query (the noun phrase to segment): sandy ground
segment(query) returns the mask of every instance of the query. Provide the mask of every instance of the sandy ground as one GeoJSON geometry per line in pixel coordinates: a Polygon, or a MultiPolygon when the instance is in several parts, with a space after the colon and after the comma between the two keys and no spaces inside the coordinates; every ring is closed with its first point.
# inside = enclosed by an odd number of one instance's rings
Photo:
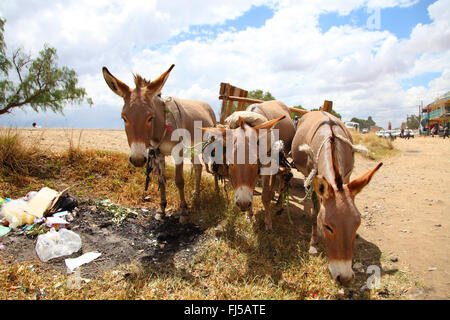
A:
{"type": "MultiPolygon", "coordinates": [[[[397,139],[393,144],[402,151],[401,155],[384,160],[381,169],[376,173],[371,182],[357,197],[356,202],[363,218],[359,233],[363,238],[379,247],[386,259],[398,259],[398,268],[409,269],[427,289],[411,293],[407,298],[424,299],[450,299],[450,293],[450,220],[449,215],[450,193],[448,186],[450,179],[450,141],[441,138],[417,137],[410,140],[397,139]]],[[[129,148],[124,130],[56,129],[21,129],[27,141],[55,151],[66,150],[71,143],[83,149],[99,149],[129,153],[129,148]]],[[[377,162],[357,156],[352,179],[375,166],[377,162]]]]}
{"type": "MultiPolygon", "coordinates": [[[[417,137],[410,140],[397,139],[393,144],[403,152],[400,156],[384,160],[384,164],[375,175],[370,183],[356,199],[357,206],[364,218],[359,232],[364,238],[378,246],[387,258],[398,258],[398,264],[409,269],[428,289],[412,298],[421,299],[450,299],[450,234],[449,230],[450,224],[449,210],[450,198],[449,184],[450,178],[450,139],[423,137],[417,137]]],[[[375,162],[357,158],[353,178],[374,166],[375,162]]]]}

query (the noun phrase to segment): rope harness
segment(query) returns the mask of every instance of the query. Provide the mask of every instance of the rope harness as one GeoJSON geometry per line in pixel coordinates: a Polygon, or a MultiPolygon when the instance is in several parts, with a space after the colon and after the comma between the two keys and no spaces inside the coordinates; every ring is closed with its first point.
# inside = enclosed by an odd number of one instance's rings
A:
{"type": "MultiPolygon", "coordinates": [[[[313,164],[313,168],[310,172],[308,176],[304,180],[304,187],[306,191],[305,195],[302,199],[298,200],[293,200],[299,204],[303,203],[306,199],[313,199],[314,209],[317,210],[316,205],[317,207],[315,196],[311,185],[318,172],[318,168],[319,156],[324,145],[334,137],[337,138],[351,147],[353,152],[357,152],[361,153],[368,154],[368,150],[365,146],[361,145],[355,145],[347,138],[339,134],[333,132],[334,136],[332,134],[323,140],[319,147],[317,154],[315,156],[313,150],[308,144],[304,144],[299,147],[299,151],[302,151],[307,153],[313,164]]],[[[287,208],[288,217],[291,224],[292,224],[289,214],[289,199],[290,191],[288,187],[283,196],[283,207],[287,208]]]]}
{"type": "MultiPolygon", "coordinates": [[[[150,175],[152,171],[156,168],[158,176],[159,185],[166,185],[166,179],[164,173],[164,155],[160,152],[160,147],[164,140],[166,136],[167,132],[172,132],[173,128],[172,123],[168,123],[166,114],[170,114],[173,119],[173,123],[178,130],[182,124],[177,123],[181,120],[181,109],[179,104],[177,100],[172,97],[165,98],[165,102],[169,102],[173,101],[177,108],[179,116],[179,121],[177,121],[177,118],[172,110],[168,107],[165,108],[165,122],[164,129],[163,133],[159,142],[154,146],[150,143],[146,165],[146,173],[145,192],[148,191],[148,188],[150,180],[150,175]]],[[[180,142],[186,150],[184,155],[190,154],[192,156],[196,155],[195,150],[198,146],[202,145],[202,153],[208,144],[212,143],[211,139],[204,142],[203,141],[192,146],[187,146],[184,142],[180,137],[180,142]]]]}
{"type": "MultiPolygon", "coordinates": [[[[155,168],[157,169],[158,179],[159,184],[158,187],[158,192],[161,184],[166,185],[166,179],[164,173],[164,155],[162,155],[159,148],[163,142],[168,131],[172,131],[173,129],[171,125],[167,123],[166,113],[170,113],[172,115],[174,123],[177,129],[179,128],[176,117],[172,111],[167,107],[165,109],[164,130],[160,140],[154,147],[151,143],[149,143],[150,147],[149,147],[147,160],[146,167],[146,173],[145,192],[147,192],[150,180],[150,174],[155,168]]],[[[181,111],[176,99],[170,97],[165,100],[165,102],[173,101],[177,107],[181,119],[181,111]]]]}

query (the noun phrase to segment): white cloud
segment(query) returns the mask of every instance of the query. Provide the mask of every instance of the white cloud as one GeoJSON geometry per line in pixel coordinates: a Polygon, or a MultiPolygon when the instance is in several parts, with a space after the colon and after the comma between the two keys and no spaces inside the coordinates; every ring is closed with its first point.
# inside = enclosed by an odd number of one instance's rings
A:
{"type": "Polygon", "coordinates": [[[0,12],[7,18],[6,31],[8,43],[21,45],[36,52],[46,42],[57,48],[61,63],[74,68],[80,76],[80,84],[85,87],[96,104],[121,106],[121,100],[108,89],[101,74],[101,67],[105,64],[114,75],[131,85],[133,71],[153,80],[173,63],[177,64],[166,84],[163,94],[208,101],[218,112],[221,103],[218,96],[220,82],[228,82],[249,90],[260,88],[271,92],[274,96],[288,104],[303,104],[306,108],[318,107],[325,99],[334,100],[334,108],[346,118],[372,116],[377,123],[386,126],[389,120],[396,126],[409,114],[417,111],[416,106],[422,99],[425,103],[448,90],[450,67],[450,7],[448,1],[435,1],[428,10],[432,23],[415,27],[408,39],[401,40],[388,31],[369,30],[363,27],[349,26],[332,27],[325,34],[319,29],[318,20],[321,13],[336,11],[340,14],[348,14],[358,8],[381,8],[414,5],[416,0],[401,0],[289,1],[239,0],[231,1],[219,0],[211,2],[201,1],[94,1],[81,0],[64,2],[12,1],[0,5],[0,12]],[[269,4],[275,11],[274,16],[259,28],[251,27],[238,31],[233,28],[220,32],[215,38],[201,30],[196,38],[168,45],[167,40],[194,25],[220,25],[241,15],[253,5],[269,4]],[[400,81],[426,73],[443,71],[441,77],[430,82],[429,86],[415,87],[403,91],[400,81]]]}

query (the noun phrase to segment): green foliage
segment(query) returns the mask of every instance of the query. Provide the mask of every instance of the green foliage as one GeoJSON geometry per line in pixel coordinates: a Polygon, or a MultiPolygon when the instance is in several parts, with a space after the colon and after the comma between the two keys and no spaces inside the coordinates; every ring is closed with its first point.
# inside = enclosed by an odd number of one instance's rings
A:
{"type": "Polygon", "coordinates": [[[74,103],[79,104],[86,100],[91,106],[93,102],[91,98],[87,97],[85,89],[77,86],[78,80],[75,71],[65,66],[58,68],[56,49],[45,45],[36,58],[24,53],[22,47],[13,51],[12,56],[8,58],[6,51],[6,45],[3,34],[5,21],[0,18],[0,114],[9,113],[11,109],[18,108],[28,105],[35,111],[45,111],[49,109],[55,112],[62,113],[64,106],[68,103],[74,103]],[[14,77],[10,77],[10,71],[16,72],[14,77]]]}
{"type": "MultiPolygon", "coordinates": [[[[303,115],[296,114],[291,112],[291,117],[293,120],[296,116],[300,119],[302,116],[303,115]]],[[[295,108],[305,110],[302,105],[296,105],[298,106],[293,106],[293,108],[295,108]]]]}
{"type": "Polygon", "coordinates": [[[265,92],[264,91],[260,89],[255,89],[257,90],[253,90],[248,93],[248,98],[264,100],[265,101],[275,100],[275,98],[269,91],[265,92]]]}
{"type": "Polygon", "coordinates": [[[376,124],[374,120],[373,120],[371,116],[369,116],[367,120],[361,119],[354,117],[349,121],[359,123],[360,127],[361,130],[365,128],[370,129],[371,126],[375,126],[376,124]]]}
{"type": "Polygon", "coordinates": [[[3,74],[8,74],[8,71],[11,66],[10,62],[9,61],[6,57],[6,43],[5,43],[3,34],[4,32],[4,27],[5,21],[1,19],[0,20],[0,75],[3,76],[3,74]]]}
{"type": "Polygon", "coordinates": [[[419,128],[419,123],[420,125],[419,118],[419,117],[415,115],[407,115],[407,123],[406,123],[408,128],[414,130],[419,128]]]}

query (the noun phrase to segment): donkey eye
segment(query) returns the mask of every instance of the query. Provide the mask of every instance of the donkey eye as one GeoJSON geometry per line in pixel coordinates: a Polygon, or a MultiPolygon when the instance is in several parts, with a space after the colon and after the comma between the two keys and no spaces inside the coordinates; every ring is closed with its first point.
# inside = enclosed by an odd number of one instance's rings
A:
{"type": "Polygon", "coordinates": [[[152,119],[153,121],[153,116],[151,116],[147,119],[147,123],[151,123],[152,119]]]}
{"type": "Polygon", "coordinates": [[[331,227],[327,225],[324,225],[325,228],[331,233],[333,233],[333,231],[331,227]]]}

